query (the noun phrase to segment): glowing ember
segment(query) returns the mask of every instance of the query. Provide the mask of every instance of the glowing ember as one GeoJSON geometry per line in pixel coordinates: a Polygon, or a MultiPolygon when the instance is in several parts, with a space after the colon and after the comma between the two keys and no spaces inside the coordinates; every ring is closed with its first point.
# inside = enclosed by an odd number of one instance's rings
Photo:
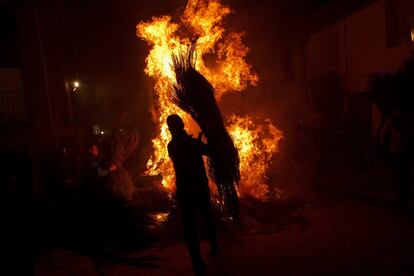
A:
{"type": "MultiPolygon", "coordinates": [[[[176,80],[171,66],[172,62],[172,55],[187,50],[191,43],[195,43],[197,59],[196,67],[211,83],[215,87],[217,100],[226,92],[242,91],[246,89],[248,85],[256,85],[259,77],[254,73],[245,59],[249,49],[242,42],[243,34],[234,32],[226,33],[223,24],[223,18],[231,13],[230,7],[225,6],[218,0],[189,0],[179,24],[173,22],[170,16],[155,17],[149,22],[142,22],[137,25],[137,35],[149,43],[150,51],[146,59],[145,73],[155,79],[156,104],[153,111],[154,119],[158,124],[160,133],[153,141],[154,152],[147,164],[146,175],[162,175],[162,185],[171,191],[174,183],[174,171],[167,152],[167,145],[170,139],[166,123],[167,116],[173,113],[177,113],[182,117],[192,133],[197,135],[197,127],[191,118],[171,103],[167,96],[171,83],[176,80]],[[214,56],[214,61],[213,65],[206,66],[207,56],[214,56]]],[[[249,194],[259,198],[265,198],[267,191],[265,184],[265,173],[272,155],[277,152],[278,143],[282,136],[281,132],[267,120],[262,124],[257,124],[247,116],[240,118],[233,114],[228,121],[227,127],[240,152],[242,180],[240,195],[249,194]]]]}

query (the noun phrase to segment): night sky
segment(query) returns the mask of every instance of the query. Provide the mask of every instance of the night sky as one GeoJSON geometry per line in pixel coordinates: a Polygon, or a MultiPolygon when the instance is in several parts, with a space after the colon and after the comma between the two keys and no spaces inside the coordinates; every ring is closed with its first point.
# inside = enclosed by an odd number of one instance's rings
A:
{"type": "MultiPolygon", "coordinates": [[[[135,36],[135,26],[141,21],[149,20],[153,16],[170,14],[176,21],[186,4],[185,0],[177,0],[171,1],[159,0],[143,3],[139,1],[126,0],[122,1],[108,0],[86,0],[84,1],[65,1],[65,16],[62,20],[65,53],[68,74],[82,83],[82,88],[86,95],[84,101],[89,105],[88,109],[94,109],[92,120],[113,121],[119,111],[127,109],[139,120],[143,121],[148,120],[148,103],[152,88],[152,82],[143,72],[148,51],[146,44],[135,36]]],[[[281,36],[287,29],[281,28],[295,18],[307,14],[328,1],[313,1],[297,0],[276,2],[264,1],[259,2],[247,1],[225,1],[234,11],[226,20],[228,30],[246,31],[245,44],[252,49],[248,59],[254,58],[253,65],[261,76],[261,70],[267,70],[266,62],[276,51],[280,46],[281,36]],[[262,26],[267,26],[264,32],[262,26]]]]}

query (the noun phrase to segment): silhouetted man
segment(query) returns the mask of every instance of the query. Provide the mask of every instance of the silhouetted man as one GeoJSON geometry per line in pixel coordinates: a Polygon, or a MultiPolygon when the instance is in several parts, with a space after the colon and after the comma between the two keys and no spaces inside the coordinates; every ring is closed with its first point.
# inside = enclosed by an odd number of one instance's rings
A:
{"type": "Polygon", "coordinates": [[[201,141],[201,134],[197,140],[186,133],[182,119],[178,115],[174,114],[167,117],[167,124],[172,135],[172,139],[168,145],[168,152],[173,162],[176,176],[176,195],[180,206],[186,241],[190,255],[192,259],[193,268],[197,274],[205,274],[205,266],[200,253],[200,246],[197,234],[197,210],[203,218],[205,222],[212,255],[216,255],[218,249],[216,236],[214,228],[210,202],[210,192],[208,184],[208,178],[205,169],[202,155],[208,155],[208,146],[201,141]]]}

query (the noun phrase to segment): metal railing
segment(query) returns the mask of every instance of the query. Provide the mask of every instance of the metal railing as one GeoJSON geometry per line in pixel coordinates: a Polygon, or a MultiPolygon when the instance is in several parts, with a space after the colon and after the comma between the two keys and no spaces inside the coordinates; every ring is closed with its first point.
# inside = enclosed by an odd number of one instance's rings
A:
{"type": "Polygon", "coordinates": [[[10,91],[4,90],[0,90],[0,120],[4,122],[22,121],[26,119],[26,114],[25,101],[24,92],[20,90],[14,90],[10,91]]]}

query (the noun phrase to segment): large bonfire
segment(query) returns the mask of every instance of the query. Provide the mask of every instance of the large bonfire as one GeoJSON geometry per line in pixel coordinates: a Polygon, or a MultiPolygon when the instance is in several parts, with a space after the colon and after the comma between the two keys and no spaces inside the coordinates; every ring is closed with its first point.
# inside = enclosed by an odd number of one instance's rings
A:
{"type": "MultiPolygon", "coordinates": [[[[231,13],[230,8],[224,5],[218,0],[189,0],[179,23],[173,22],[172,16],[153,17],[150,22],[142,22],[137,25],[137,35],[148,43],[150,51],[146,59],[145,73],[155,79],[155,104],[153,108],[153,115],[160,132],[153,140],[153,154],[147,164],[146,175],[161,175],[163,187],[171,191],[174,185],[174,170],[167,152],[167,145],[171,137],[166,126],[166,119],[170,114],[177,113],[183,118],[190,131],[196,134],[198,130],[197,125],[192,121],[191,117],[174,105],[169,98],[169,90],[175,81],[175,75],[172,65],[172,57],[187,50],[194,44],[197,58],[196,68],[214,87],[218,102],[225,93],[244,91],[250,85],[258,85],[258,76],[252,69],[251,65],[246,62],[245,58],[249,50],[242,42],[243,33],[233,32],[226,32],[222,20],[231,13]],[[206,59],[213,56],[216,60],[206,65],[206,59]]],[[[242,196],[248,195],[265,200],[269,195],[269,188],[266,184],[266,173],[272,157],[278,150],[278,143],[283,137],[281,132],[268,119],[257,121],[247,115],[239,116],[232,114],[226,120],[226,126],[239,152],[240,158],[241,182],[238,193],[242,196]]]]}

